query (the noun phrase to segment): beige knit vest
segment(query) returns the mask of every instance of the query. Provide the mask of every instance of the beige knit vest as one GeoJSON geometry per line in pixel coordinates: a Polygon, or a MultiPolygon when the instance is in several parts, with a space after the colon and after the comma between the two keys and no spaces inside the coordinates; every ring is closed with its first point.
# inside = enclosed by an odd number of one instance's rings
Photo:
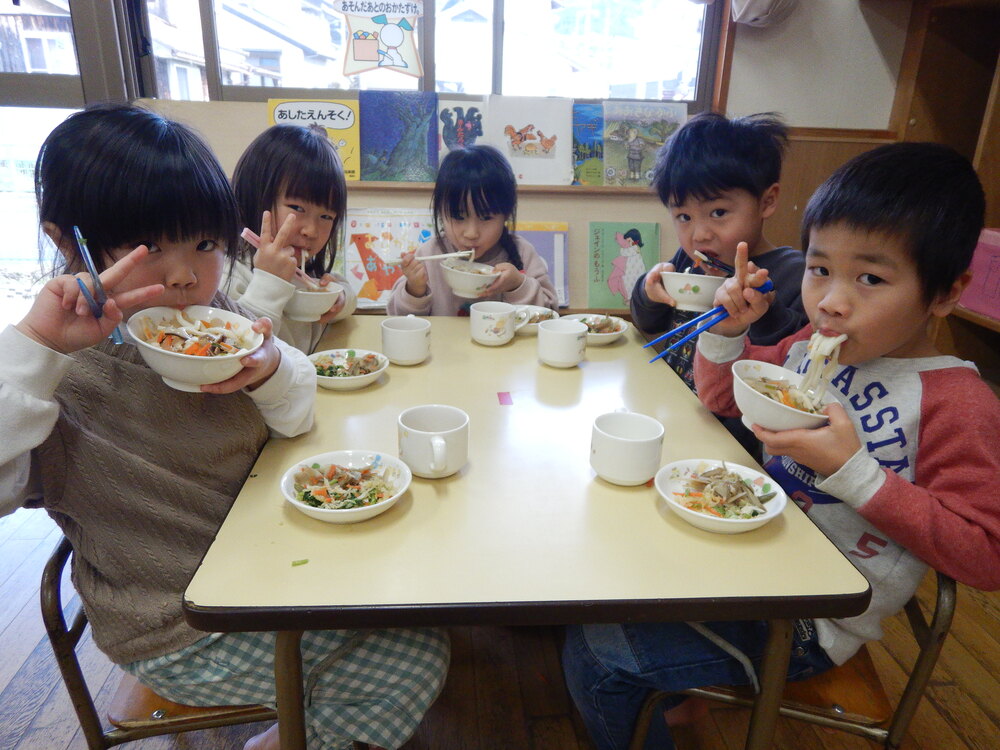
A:
{"type": "MultiPolygon", "coordinates": [[[[75,362],[55,393],[62,411],[52,434],[35,450],[34,461],[41,474],[46,507],[74,546],[73,581],[84,602],[97,646],[118,664],[150,658],[181,649],[207,635],[186,625],[181,608],[183,593],[269,435],[256,404],[243,393],[220,396],[171,390],[142,360],[134,344],[115,346],[108,341],[73,355],[75,362]]],[[[231,309],[233,304],[218,296],[214,305],[231,309]]]]}

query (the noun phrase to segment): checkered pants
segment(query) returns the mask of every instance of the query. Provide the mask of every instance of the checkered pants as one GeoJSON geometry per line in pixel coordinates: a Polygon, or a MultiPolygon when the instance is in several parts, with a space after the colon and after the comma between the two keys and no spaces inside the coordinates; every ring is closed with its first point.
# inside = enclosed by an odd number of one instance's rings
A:
{"type": "MultiPolygon", "coordinates": [[[[449,643],[444,631],[425,629],[310,631],[303,634],[301,648],[305,686],[307,747],[311,750],[341,750],[356,740],[388,748],[397,748],[410,737],[443,686],[449,662],[449,643]]],[[[127,664],[122,667],[163,697],[185,705],[276,704],[273,672],[275,633],[213,634],[173,654],[127,664]]]]}

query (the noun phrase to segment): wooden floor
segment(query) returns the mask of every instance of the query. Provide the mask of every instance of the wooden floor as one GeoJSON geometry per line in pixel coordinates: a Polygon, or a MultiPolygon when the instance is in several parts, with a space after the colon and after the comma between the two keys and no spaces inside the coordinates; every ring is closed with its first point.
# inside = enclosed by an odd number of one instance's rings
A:
{"type": "MultiPolygon", "coordinates": [[[[557,628],[468,627],[452,629],[453,663],[445,690],[405,750],[592,750],[565,690],[560,671],[557,628]]],[[[60,535],[44,511],[21,510],[0,520],[0,750],[57,750],[85,748],[41,625],[37,593],[42,567],[60,535]]],[[[984,594],[960,586],[957,615],[926,699],[922,703],[903,747],[912,750],[995,750],[1000,744],[1000,594],[984,594]]],[[[742,747],[748,712],[720,707],[695,724],[674,730],[679,750],[736,750],[742,747]]],[[[900,693],[906,665],[915,649],[902,618],[888,621],[885,641],[869,647],[891,699],[900,693]]],[[[142,740],[126,746],[143,750],[239,750],[247,738],[266,728],[264,724],[142,740]]],[[[782,719],[775,745],[776,750],[863,750],[874,746],[866,740],[782,719]]],[[[120,674],[87,638],[79,653],[101,709],[115,688],[120,674]]],[[[931,588],[925,584],[921,594],[932,597],[931,588]]]]}

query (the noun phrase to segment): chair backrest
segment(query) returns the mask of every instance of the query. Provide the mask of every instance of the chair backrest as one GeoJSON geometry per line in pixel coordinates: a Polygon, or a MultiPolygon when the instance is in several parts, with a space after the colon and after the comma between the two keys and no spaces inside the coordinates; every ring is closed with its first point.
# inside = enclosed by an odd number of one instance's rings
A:
{"type": "Polygon", "coordinates": [[[75,651],[88,623],[83,607],[78,606],[68,625],[62,602],[61,584],[64,570],[72,552],[70,541],[63,537],[52,553],[43,571],[40,592],[42,617],[56,660],[88,746],[92,750],[102,750],[140,738],[259,721],[274,720],[278,717],[274,709],[260,705],[201,707],[184,706],[165,700],[126,673],[108,711],[113,728],[105,730],[96,709],[75,651]]]}
{"type": "MultiPolygon", "coordinates": [[[[934,609],[928,622],[915,594],[905,606],[905,612],[919,649],[902,694],[893,711],[878,681],[866,650],[861,656],[812,679],[790,684],[780,708],[781,715],[866,737],[890,748],[899,748],[932,674],[952,622],[956,604],[956,581],[939,571],[936,575],[937,588],[934,609]],[[858,679],[866,681],[867,695],[857,693],[858,679]],[[859,705],[870,709],[865,716],[850,708],[859,705]]],[[[751,706],[754,697],[744,690],[727,687],[707,687],[682,691],[686,695],[736,705],[751,706]]],[[[668,694],[656,691],[648,697],[639,716],[630,749],[642,748],[651,721],[659,705],[668,694]]]]}

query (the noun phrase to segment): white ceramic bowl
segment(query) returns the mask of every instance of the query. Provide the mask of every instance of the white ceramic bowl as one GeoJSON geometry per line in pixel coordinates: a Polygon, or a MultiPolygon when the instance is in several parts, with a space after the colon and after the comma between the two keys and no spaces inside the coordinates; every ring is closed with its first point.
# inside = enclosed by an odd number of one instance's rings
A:
{"type": "Polygon", "coordinates": [[[317,374],[317,382],[319,386],[327,389],[344,391],[355,390],[365,387],[378,380],[388,367],[389,361],[386,356],[378,352],[360,349],[335,349],[315,352],[308,358],[315,364],[320,357],[329,356],[337,363],[343,363],[349,357],[348,352],[353,352],[355,357],[363,357],[370,354],[375,355],[380,363],[377,370],[369,374],[354,376],[326,376],[317,374]]]}
{"type": "MultiPolygon", "coordinates": [[[[559,318],[559,313],[547,307],[532,305],[517,305],[518,310],[526,310],[529,314],[529,320],[533,316],[546,314],[548,316],[540,319],[555,319],[559,318]]],[[[516,330],[516,334],[527,336],[536,336],[538,327],[539,319],[534,322],[530,322],[521,327],[516,330]]]]}
{"type": "Polygon", "coordinates": [[[759,494],[775,491],[776,495],[765,503],[766,512],[753,518],[743,519],[721,518],[684,507],[673,493],[683,493],[687,486],[686,478],[696,472],[722,466],[723,461],[706,459],[687,459],[664,465],[654,477],[654,485],[670,509],[680,517],[692,525],[711,532],[729,534],[741,533],[761,527],[782,513],[787,503],[787,495],[777,483],[766,474],[753,469],[725,461],[726,468],[738,474],[751,483],[759,494]]]}
{"type": "Polygon", "coordinates": [[[321,316],[330,310],[343,291],[343,287],[336,282],[332,282],[322,291],[309,291],[302,288],[297,288],[284,308],[284,315],[290,319],[301,322],[314,322],[319,320],[321,316]]]}
{"type": "MultiPolygon", "coordinates": [[[[746,378],[765,377],[773,379],[783,379],[796,386],[801,382],[803,375],[777,365],[753,360],[742,360],[732,364],[734,397],[737,405],[742,413],[742,420],[745,425],[757,424],[767,429],[776,431],[805,428],[812,429],[828,424],[828,417],[823,414],[812,414],[775,401],[755,390],[746,382],[746,378]]],[[[823,404],[832,403],[836,399],[827,391],[823,398],[823,404]]]]}
{"type": "Polygon", "coordinates": [[[193,305],[184,308],[183,312],[189,320],[219,320],[230,323],[248,346],[246,350],[239,353],[210,357],[190,355],[168,351],[144,340],[141,333],[143,320],[148,319],[152,325],[157,326],[170,321],[176,321],[178,310],[170,307],[151,307],[134,314],[127,322],[126,329],[136,344],[140,354],[151,369],[158,373],[166,384],[175,389],[190,392],[200,392],[201,385],[219,382],[230,378],[242,369],[240,359],[259,348],[263,342],[263,335],[251,330],[252,321],[235,313],[207,306],[193,305]]]}
{"type": "Polygon", "coordinates": [[[456,296],[473,299],[477,298],[500,276],[500,272],[495,272],[491,265],[475,262],[471,263],[473,271],[467,270],[470,265],[466,260],[452,258],[440,261],[443,274],[446,281],[456,296]]]}
{"type": "Polygon", "coordinates": [[[667,292],[676,302],[676,309],[681,310],[700,312],[705,312],[714,307],[714,299],[715,293],[727,277],[688,273],[672,272],[660,272],[661,280],[667,292]]]}
{"type": "Polygon", "coordinates": [[[575,319],[588,324],[587,343],[588,346],[600,346],[610,344],[620,339],[628,329],[629,323],[623,319],[615,316],[608,316],[615,323],[617,327],[615,331],[607,333],[592,333],[589,329],[589,323],[603,319],[606,316],[599,314],[572,314],[572,315],[563,316],[567,319],[575,319]]]}
{"type": "Polygon", "coordinates": [[[412,480],[412,472],[399,458],[378,451],[356,450],[339,450],[316,455],[303,460],[290,467],[281,478],[280,487],[285,500],[293,507],[306,515],[324,522],[342,524],[363,521],[378,515],[391,508],[407,490],[412,480]],[[294,477],[301,467],[313,464],[325,465],[336,464],[352,468],[364,468],[374,464],[393,474],[392,482],[394,493],[389,497],[375,504],[352,509],[329,509],[313,507],[298,500],[294,488],[294,477]]]}

